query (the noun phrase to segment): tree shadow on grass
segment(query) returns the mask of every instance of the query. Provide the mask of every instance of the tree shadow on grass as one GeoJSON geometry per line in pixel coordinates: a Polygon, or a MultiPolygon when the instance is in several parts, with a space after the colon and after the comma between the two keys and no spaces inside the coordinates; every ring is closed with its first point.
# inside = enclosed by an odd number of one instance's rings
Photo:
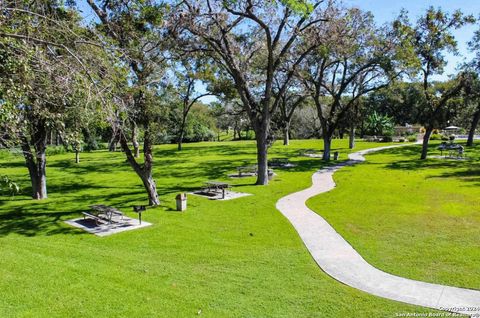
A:
{"type": "Polygon", "coordinates": [[[45,236],[64,234],[81,234],[86,232],[71,227],[64,223],[64,221],[79,214],[80,211],[58,212],[27,212],[21,207],[16,207],[13,211],[0,214],[0,237],[6,236],[10,234],[16,234],[31,237],[38,235],[47,235],[45,236]]]}
{"type": "Polygon", "coordinates": [[[469,168],[461,170],[445,172],[441,174],[426,177],[429,179],[434,178],[455,178],[463,182],[467,182],[474,183],[470,185],[473,186],[479,186],[480,184],[480,167],[477,167],[473,168],[469,168]]]}
{"type": "MultiPolygon", "coordinates": [[[[413,144],[415,145],[407,145],[399,147],[395,147],[381,150],[377,152],[374,152],[370,155],[376,155],[374,154],[382,155],[380,154],[397,155],[408,156],[413,158],[417,157],[420,158],[421,152],[421,145],[417,145],[413,144]]],[[[433,150],[433,146],[430,147],[429,150],[433,150]]]]}
{"type": "Polygon", "coordinates": [[[223,156],[256,155],[256,149],[252,145],[240,144],[236,145],[224,144],[203,146],[199,147],[191,146],[188,144],[184,144],[183,150],[179,151],[175,148],[176,149],[155,149],[154,153],[157,158],[170,157],[176,157],[181,158],[190,156],[191,154],[195,154],[195,156],[204,156],[208,155],[223,156]]]}

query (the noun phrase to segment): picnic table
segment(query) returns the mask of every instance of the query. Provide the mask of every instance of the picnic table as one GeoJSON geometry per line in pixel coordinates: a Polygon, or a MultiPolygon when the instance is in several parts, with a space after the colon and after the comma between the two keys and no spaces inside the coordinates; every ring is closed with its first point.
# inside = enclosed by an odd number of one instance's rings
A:
{"type": "Polygon", "coordinates": [[[118,217],[119,217],[122,222],[123,220],[123,213],[117,209],[112,207],[101,204],[97,204],[99,205],[92,205],[89,207],[93,210],[90,212],[83,212],[84,218],[88,217],[94,219],[97,223],[97,224],[102,221],[108,222],[110,224],[113,222],[117,222],[119,221],[114,219],[118,217]]]}
{"type": "Polygon", "coordinates": [[[289,164],[289,162],[288,158],[275,158],[269,161],[268,160],[268,165],[272,167],[281,167],[285,166],[289,164]]]}
{"type": "Polygon", "coordinates": [[[452,144],[442,143],[438,148],[441,152],[441,154],[442,156],[444,151],[448,151],[448,155],[449,157],[453,157],[456,153],[457,158],[459,157],[463,157],[464,153],[464,147],[458,144],[450,143],[452,144]]]}
{"type": "Polygon", "coordinates": [[[249,173],[257,174],[257,166],[253,165],[254,166],[247,166],[237,167],[238,175],[240,177],[242,177],[242,173],[246,172],[249,173]]]}
{"type": "Polygon", "coordinates": [[[317,150],[313,149],[304,149],[299,151],[299,155],[304,156],[313,155],[317,154],[317,150]]]}
{"type": "Polygon", "coordinates": [[[226,198],[225,197],[225,190],[231,187],[229,183],[218,181],[208,181],[206,182],[205,183],[205,190],[207,190],[209,192],[216,192],[221,191],[222,193],[222,199],[226,198]]]}

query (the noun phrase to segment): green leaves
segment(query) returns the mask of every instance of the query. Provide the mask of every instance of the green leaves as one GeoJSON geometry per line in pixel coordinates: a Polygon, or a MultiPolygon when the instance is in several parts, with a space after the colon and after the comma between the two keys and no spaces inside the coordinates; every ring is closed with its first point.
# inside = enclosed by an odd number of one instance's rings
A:
{"type": "Polygon", "coordinates": [[[0,176],[0,191],[3,192],[7,192],[12,196],[16,195],[20,193],[20,188],[17,183],[16,183],[9,178],[10,177],[3,175],[5,176],[0,176]]]}
{"type": "Polygon", "coordinates": [[[300,14],[306,16],[310,14],[313,10],[313,4],[306,0],[280,0],[281,3],[287,7],[291,9],[298,14],[300,14]]]}
{"type": "Polygon", "coordinates": [[[457,50],[457,43],[452,33],[452,31],[461,27],[474,21],[473,16],[469,15],[464,15],[459,9],[451,14],[442,11],[440,8],[429,7],[426,11],[416,22],[414,26],[411,24],[406,11],[402,11],[399,16],[392,24],[395,36],[400,45],[397,56],[403,63],[405,68],[413,70],[420,71],[427,76],[442,73],[446,64],[445,53],[450,52],[455,53],[457,50]]]}
{"type": "Polygon", "coordinates": [[[373,110],[373,113],[368,116],[366,120],[366,126],[368,134],[375,135],[390,135],[393,131],[394,123],[391,117],[380,114],[373,110]]]}

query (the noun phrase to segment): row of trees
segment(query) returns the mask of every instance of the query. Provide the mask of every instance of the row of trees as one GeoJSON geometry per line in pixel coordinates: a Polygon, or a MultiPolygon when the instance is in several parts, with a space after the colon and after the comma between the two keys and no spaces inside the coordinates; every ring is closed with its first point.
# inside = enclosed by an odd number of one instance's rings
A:
{"type": "MultiPolygon", "coordinates": [[[[284,144],[288,144],[292,121],[302,112],[311,118],[307,110],[314,108],[321,127],[311,127],[312,137],[319,128],[324,142],[323,160],[330,160],[331,140],[336,132],[348,130],[353,148],[356,127],[362,125],[362,115],[376,96],[398,86],[397,82],[410,82],[417,93],[411,100],[421,115],[416,119],[426,128],[422,157],[426,159],[429,136],[445,117],[453,100],[462,94],[469,104],[477,104],[479,60],[478,33],[470,45],[477,54],[476,59],[455,78],[443,83],[433,82],[432,77],[443,73],[446,64],[445,53],[456,52],[456,43],[451,31],[475,20],[459,11],[449,14],[432,7],[413,24],[404,11],[391,24],[378,27],[370,13],[354,8],[346,8],[334,1],[316,1],[294,0],[282,1],[248,0],[234,1],[192,0],[159,2],[151,0],[86,0],[86,5],[97,15],[93,23],[86,23],[75,1],[47,1],[5,0],[0,5],[0,112],[2,143],[21,148],[32,182],[33,198],[46,198],[46,147],[52,131],[61,133],[63,140],[77,149],[81,139],[99,127],[110,127],[112,145],[119,143],[130,165],[143,183],[151,205],[159,205],[159,200],[153,175],[153,148],[160,131],[174,131],[180,152],[189,117],[200,100],[209,95],[216,96],[218,102],[211,105],[209,111],[223,128],[246,126],[253,129],[257,147],[258,175],[256,185],[268,184],[268,151],[277,130],[283,132],[284,144]]],[[[475,126],[480,117],[478,109],[472,114],[475,126]]]]}

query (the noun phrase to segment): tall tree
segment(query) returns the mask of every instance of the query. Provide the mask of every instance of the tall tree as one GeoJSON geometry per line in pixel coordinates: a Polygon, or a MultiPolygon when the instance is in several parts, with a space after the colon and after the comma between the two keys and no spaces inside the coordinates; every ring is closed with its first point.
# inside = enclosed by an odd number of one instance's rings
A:
{"type": "Polygon", "coordinates": [[[394,70],[393,63],[395,44],[387,34],[381,34],[374,24],[373,17],[370,13],[365,13],[356,8],[347,10],[337,9],[335,16],[325,28],[312,35],[314,39],[308,41],[317,41],[323,44],[305,59],[299,75],[316,106],[322,129],[322,136],[324,144],[323,160],[330,160],[331,142],[335,132],[339,125],[352,108],[357,104],[359,98],[365,95],[388,85],[390,77],[389,73],[394,70]]]}
{"type": "Polygon", "coordinates": [[[280,96],[279,109],[278,120],[278,124],[282,130],[283,136],[283,145],[289,145],[290,141],[290,130],[291,122],[296,111],[299,106],[304,103],[308,95],[305,91],[301,89],[301,84],[297,81],[292,81],[288,88],[284,91],[282,96],[280,96]]]}
{"type": "Polygon", "coordinates": [[[74,9],[65,6],[59,1],[6,1],[1,4],[0,13],[0,86],[3,93],[0,109],[8,120],[2,122],[2,130],[7,131],[8,142],[21,147],[32,184],[32,197],[36,199],[47,199],[46,156],[47,138],[51,130],[64,131],[63,121],[69,109],[94,103],[95,99],[104,88],[98,88],[103,76],[102,53],[95,44],[90,41],[93,35],[81,25],[81,18],[74,9]]]}
{"type": "Polygon", "coordinates": [[[158,99],[158,91],[162,89],[162,81],[165,71],[165,41],[163,37],[164,18],[166,6],[153,0],[133,0],[119,1],[97,0],[86,0],[99,19],[98,29],[114,43],[126,65],[130,68],[129,87],[127,95],[128,122],[132,124],[132,136],[136,136],[136,125],[142,125],[143,131],[143,163],[139,163],[135,157],[135,152],[130,147],[125,126],[119,132],[120,143],[130,165],[142,181],[148,195],[149,205],[156,205],[160,203],[154,178],[152,173],[153,169],[153,150],[155,130],[155,124],[159,121],[157,97],[158,99]]]}
{"type": "Polygon", "coordinates": [[[437,9],[431,7],[413,24],[410,22],[405,11],[394,21],[393,26],[401,42],[412,70],[411,74],[416,78],[420,78],[425,102],[423,106],[424,119],[422,123],[425,127],[425,133],[423,139],[422,150],[420,158],[425,160],[427,157],[429,140],[433,131],[439,123],[439,120],[445,112],[450,100],[460,93],[464,82],[462,75],[457,82],[446,89],[436,89],[434,83],[434,76],[443,74],[447,61],[445,57],[446,52],[457,53],[457,43],[452,33],[452,31],[474,21],[473,16],[465,16],[459,9],[451,14],[444,12],[439,8],[437,9]]]}
{"type": "Polygon", "coordinates": [[[272,116],[278,108],[283,91],[287,89],[295,70],[309,52],[319,44],[305,44],[300,41],[302,34],[316,32],[318,26],[325,22],[326,16],[325,11],[331,2],[316,1],[312,4],[302,0],[284,1],[259,1],[249,0],[233,1],[187,0],[182,2],[177,14],[177,20],[182,29],[177,30],[179,38],[191,44],[193,50],[203,51],[209,55],[222,71],[226,73],[232,80],[255,132],[257,151],[258,174],[256,184],[261,185],[268,185],[268,149],[270,137],[270,124],[272,116]],[[278,90],[275,89],[274,80],[279,72],[284,72],[286,75],[278,90]]]}
{"type": "Polygon", "coordinates": [[[467,146],[473,146],[474,138],[477,127],[480,120],[480,82],[479,78],[480,74],[480,29],[475,31],[473,39],[468,43],[470,51],[474,53],[474,57],[468,66],[475,74],[471,77],[472,81],[469,83],[467,88],[468,92],[465,97],[469,102],[477,104],[477,106],[473,114],[470,126],[469,131],[467,142],[467,146]]]}
{"type": "Polygon", "coordinates": [[[480,122],[480,83],[479,74],[475,72],[469,72],[469,76],[465,84],[464,92],[463,96],[464,105],[462,113],[468,117],[469,123],[469,127],[467,141],[466,145],[470,147],[473,146],[474,142],[475,133],[479,122],[480,122]]]}
{"type": "Polygon", "coordinates": [[[179,105],[180,103],[177,130],[177,149],[181,152],[188,116],[194,104],[201,100],[204,97],[214,95],[213,93],[207,92],[199,92],[199,86],[202,81],[204,82],[212,76],[207,62],[191,54],[180,54],[174,61],[172,67],[172,72],[174,76],[173,80],[175,84],[174,90],[176,90],[179,96],[179,105]]]}

